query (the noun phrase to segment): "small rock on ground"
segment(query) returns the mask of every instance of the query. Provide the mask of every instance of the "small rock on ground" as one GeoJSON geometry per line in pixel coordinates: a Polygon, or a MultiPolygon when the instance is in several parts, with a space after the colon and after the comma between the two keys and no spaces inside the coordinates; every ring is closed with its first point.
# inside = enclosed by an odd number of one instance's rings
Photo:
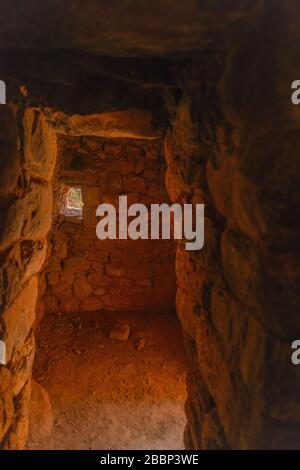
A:
{"type": "Polygon", "coordinates": [[[120,325],[115,325],[110,334],[110,338],[115,339],[122,341],[127,341],[129,337],[130,333],[130,328],[128,324],[118,324],[120,325]]]}

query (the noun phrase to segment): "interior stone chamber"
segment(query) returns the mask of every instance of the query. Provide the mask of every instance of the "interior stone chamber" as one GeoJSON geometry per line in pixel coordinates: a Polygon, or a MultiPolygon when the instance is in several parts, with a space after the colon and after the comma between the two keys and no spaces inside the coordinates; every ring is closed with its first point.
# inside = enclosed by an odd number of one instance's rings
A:
{"type": "Polygon", "coordinates": [[[256,449],[299,448],[300,430],[300,378],[298,369],[291,362],[291,343],[300,331],[299,264],[300,107],[292,105],[290,85],[300,72],[299,4],[295,1],[231,1],[229,6],[210,0],[175,2],[153,2],[144,8],[137,1],[121,2],[86,2],[82,13],[79,1],[39,2],[32,0],[14,10],[8,1],[2,8],[0,23],[0,78],[6,82],[7,105],[0,105],[0,201],[1,296],[0,333],[7,345],[7,364],[0,366],[0,445],[2,449],[22,449],[27,439],[32,366],[35,353],[35,330],[45,312],[132,309],[145,310],[171,308],[176,294],[176,311],[181,323],[188,360],[185,445],[187,449],[256,449]],[[95,209],[100,200],[113,201],[122,192],[135,202],[205,203],[205,245],[202,251],[187,251],[181,242],[164,241],[97,241],[95,234],[95,209]],[[84,203],[82,220],[70,220],[59,212],[59,201],[64,187],[80,187],[84,203]],[[33,14],[23,15],[25,7],[33,14]]]}

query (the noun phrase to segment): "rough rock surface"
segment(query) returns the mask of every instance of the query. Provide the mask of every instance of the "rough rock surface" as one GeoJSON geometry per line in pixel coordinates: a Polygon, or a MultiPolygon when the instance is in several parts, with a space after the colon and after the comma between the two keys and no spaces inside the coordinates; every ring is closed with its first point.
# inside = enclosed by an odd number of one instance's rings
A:
{"type": "Polygon", "coordinates": [[[127,324],[118,324],[120,325],[115,325],[112,329],[110,334],[110,338],[115,339],[121,341],[127,341],[129,337],[130,333],[130,326],[127,324]]]}
{"type": "Polygon", "coordinates": [[[29,407],[29,423],[28,438],[32,441],[38,441],[47,437],[51,433],[53,426],[53,412],[51,403],[49,395],[47,391],[38,383],[32,379],[31,384],[31,397],[29,407]]]}
{"type": "MultiPolygon", "coordinates": [[[[125,2],[132,14],[122,14],[123,29],[118,20],[108,28],[105,14],[105,32],[95,19],[95,2],[87,2],[85,16],[75,2],[38,2],[31,0],[16,13],[13,3],[7,5],[1,16],[1,50],[3,79],[8,81],[9,106],[0,106],[1,170],[0,174],[1,306],[0,329],[2,339],[19,328],[22,334],[9,338],[9,364],[0,367],[0,442],[2,448],[23,448],[27,433],[31,370],[34,353],[33,319],[43,313],[42,302],[35,311],[34,301],[23,308],[27,317],[19,325],[17,308],[30,284],[33,300],[37,294],[36,278],[46,256],[48,232],[51,226],[53,178],[57,149],[57,137],[45,108],[65,114],[89,114],[137,109],[151,111],[152,118],[164,131],[167,166],[166,184],[171,200],[206,203],[206,230],[205,249],[201,252],[186,252],[179,243],[176,256],[177,290],[177,311],[183,327],[189,361],[186,443],[187,448],[299,448],[300,430],[300,385],[298,369],[290,363],[290,344],[299,330],[299,193],[299,136],[300,108],[291,104],[290,87],[300,70],[298,13],[299,1],[233,1],[228,4],[212,1],[178,3],[174,11],[164,2],[168,17],[177,16],[184,31],[178,35],[178,20],[166,22],[162,13],[163,27],[153,28],[155,22],[151,12],[151,35],[140,19],[141,9],[136,2],[125,2]],[[120,55],[173,54],[173,62],[162,58],[161,63],[141,59],[134,62],[101,60],[81,54],[80,50],[120,55]],[[52,34],[53,18],[64,34],[52,34]],[[176,51],[185,57],[184,63],[175,60],[176,51]],[[30,51],[38,42],[44,52],[30,51]],[[20,85],[28,87],[28,97],[21,93],[20,85]],[[22,15],[22,8],[32,10],[32,15],[22,15]],[[95,32],[85,27],[85,21],[95,26],[95,32]],[[75,49],[67,53],[56,48],[75,49]]],[[[57,300],[63,292],[71,293],[71,274],[59,285],[56,273],[62,269],[74,273],[74,265],[87,272],[91,269],[91,260],[78,256],[64,263],[66,246],[58,248],[61,257],[48,265],[49,277],[39,276],[39,297],[43,296],[48,285],[57,287],[47,301],[53,311],[58,308],[57,300]]],[[[89,274],[87,281],[95,284],[95,292],[106,288],[107,274],[89,274]]],[[[67,311],[77,310],[77,298],[72,295],[63,302],[67,311]]],[[[144,187],[137,174],[126,182],[129,191],[138,184],[141,191],[144,187]]],[[[101,295],[88,297],[87,309],[93,309],[101,295]]],[[[118,277],[120,266],[110,262],[109,275],[118,277]]],[[[110,174],[107,184],[118,185],[119,175],[110,174]]]]}
{"type": "Polygon", "coordinates": [[[119,195],[126,195],[128,204],[143,203],[148,207],[152,204],[168,202],[168,196],[164,184],[166,167],[162,154],[162,141],[103,139],[91,137],[60,137],[58,144],[58,165],[54,188],[55,194],[54,223],[50,238],[50,247],[43,271],[47,288],[39,301],[44,304],[44,312],[72,312],[100,310],[162,311],[166,309],[173,310],[175,294],[175,244],[173,240],[118,240],[99,240],[96,235],[97,216],[96,209],[100,203],[111,203],[118,211],[119,195]],[[61,193],[74,184],[81,188],[83,200],[83,217],[81,221],[60,214],[61,193]]]}
{"type": "Polygon", "coordinates": [[[138,55],[148,56],[184,53],[206,47],[215,42],[216,38],[230,26],[251,12],[259,2],[246,0],[232,0],[227,8],[213,0],[206,0],[178,2],[167,0],[146,1],[132,0],[122,3],[116,0],[110,2],[89,0],[83,4],[77,0],[53,1],[41,4],[38,0],[30,0],[25,4],[18,4],[18,16],[13,5],[7,2],[1,16],[0,28],[1,32],[0,39],[2,45],[23,47],[54,49],[78,49],[98,54],[123,56],[138,55]],[[52,33],[54,28],[56,34],[52,33]]]}

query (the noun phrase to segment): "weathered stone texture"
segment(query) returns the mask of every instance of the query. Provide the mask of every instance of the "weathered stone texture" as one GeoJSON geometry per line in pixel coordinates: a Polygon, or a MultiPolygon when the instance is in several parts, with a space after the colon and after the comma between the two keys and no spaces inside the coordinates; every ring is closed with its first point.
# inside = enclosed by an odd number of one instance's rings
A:
{"type": "Polygon", "coordinates": [[[47,288],[41,301],[45,306],[45,312],[63,311],[120,310],[147,311],[173,309],[175,294],[175,275],[174,271],[175,245],[172,240],[108,240],[98,240],[96,234],[97,220],[96,209],[102,202],[111,203],[118,209],[119,195],[127,195],[129,205],[140,201],[148,206],[152,203],[164,203],[168,201],[168,196],[164,186],[165,168],[160,139],[153,142],[145,140],[104,139],[93,137],[60,137],[59,142],[59,162],[55,186],[57,195],[62,185],[76,185],[81,187],[83,198],[83,217],[80,222],[58,214],[58,206],[55,210],[53,230],[50,237],[52,251],[44,270],[47,284],[47,288]]]}
{"type": "Polygon", "coordinates": [[[205,203],[205,244],[202,252],[186,252],[181,242],[177,244],[176,265],[177,284],[176,307],[183,327],[189,363],[186,446],[191,449],[300,448],[299,370],[291,364],[290,342],[299,336],[300,321],[299,272],[300,199],[299,142],[300,106],[291,105],[291,82],[298,78],[300,68],[299,5],[297,1],[251,0],[224,2],[207,1],[193,2],[162,3],[159,14],[151,7],[151,13],[133,1],[117,10],[117,19],[107,35],[107,17],[114,19],[109,6],[90,4],[83,16],[81,8],[74,6],[70,15],[67,1],[61,1],[58,14],[64,20],[57,22],[57,9],[32,0],[30,14],[15,13],[13,3],[1,16],[1,44],[23,49],[1,51],[1,72],[9,84],[9,94],[17,105],[0,106],[0,211],[1,299],[0,335],[5,339],[9,333],[9,364],[0,367],[0,448],[22,448],[26,439],[31,368],[34,352],[33,326],[38,275],[47,251],[47,266],[39,278],[38,318],[45,312],[109,309],[155,308],[172,305],[174,282],[171,272],[174,248],[164,242],[102,241],[95,239],[96,207],[101,201],[117,204],[120,191],[127,193],[129,202],[165,202],[164,177],[170,200],[178,202],[205,203]],[[82,187],[85,204],[82,222],[72,223],[56,216],[48,248],[46,239],[51,223],[53,190],[55,203],[62,184],[75,184],[82,187]],[[81,51],[128,56],[172,54],[165,60],[123,60],[95,57],[81,51]],[[53,182],[57,143],[53,128],[66,136],[60,139],[61,167],[53,182]],[[157,148],[157,139],[165,129],[165,152],[157,148]],[[30,84],[28,97],[21,93],[20,84],[30,84]],[[95,16],[105,22],[104,28],[93,22],[95,16]],[[48,34],[55,24],[61,34],[48,34]],[[163,152],[167,162],[167,173],[160,157],[163,152]],[[88,114],[105,113],[90,120],[88,114]],[[40,51],[25,49],[40,46],[40,51]],[[98,15],[99,9],[110,15],[98,15]],[[166,26],[165,16],[172,18],[166,26]],[[124,137],[139,138],[125,141],[124,137]]]}
{"type": "Polygon", "coordinates": [[[172,125],[165,138],[165,150],[168,167],[166,181],[169,194],[173,201],[197,200],[205,203],[206,224],[204,249],[199,253],[186,253],[179,244],[177,249],[176,266],[178,285],[176,300],[178,314],[185,332],[190,366],[188,385],[186,444],[189,449],[223,448],[244,449],[267,448],[299,448],[299,405],[300,382],[296,367],[291,364],[291,342],[299,330],[299,297],[295,289],[300,280],[298,265],[294,259],[298,259],[299,215],[299,112],[291,104],[288,91],[292,78],[293,61],[299,61],[289,55],[289,65],[279,64],[278,53],[293,35],[287,26],[288,12],[279,1],[271,16],[263,9],[255,19],[255,27],[246,27],[239,43],[232,42],[229,56],[224,58],[224,69],[215,82],[202,88],[190,79],[180,103],[170,103],[172,125]],[[254,47],[260,50],[259,55],[247,54],[254,47]],[[203,410],[203,401],[209,404],[209,410],[203,410]],[[276,29],[280,17],[281,27],[276,29]]]}
{"type": "Polygon", "coordinates": [[[0,448],[19,449],[24,447],[27,436],[28,424],[31,372],[35,349],[33,330],[36,316],[36,306],[38,295],[38,274],[46,258],[47,246],[46,238],[52,222],[52,186],[51,181],[56,159],[56,139],[41,112],[30,110],[25,111],[9,106],[0,109],[1,133],[1,176],[4,180],[1,184],[1,204],[0,245],[1,263],[0,267],[1,295],[0,338],[6,341],[6,365],[0,366],[0,393],[1,397],[0,412],[0,448]]]}
{"type": "Polygon", "coordinates": [[[31,382],[31,397],[29,407],[29,425],[28,436],[30,440],[37,441],[41,439],[47,438],[51,431],[53,427],[54,418],[53,413],[51,402],[48,392],[38,383],[34,379],[31,382]]]}

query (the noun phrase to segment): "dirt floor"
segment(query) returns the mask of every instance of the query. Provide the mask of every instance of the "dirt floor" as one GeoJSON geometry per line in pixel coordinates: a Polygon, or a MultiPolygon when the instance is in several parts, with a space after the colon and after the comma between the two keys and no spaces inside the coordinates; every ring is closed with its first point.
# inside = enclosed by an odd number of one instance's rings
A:
{"type": "Polygon", "coordinates": [[[93,313],[77,315],[49,315],[45,317],[37,333],[37,352],[33,376],[50,394],[54,412],[54,426],[51,435],[38,442],[28,442],[27,449],[181,449],[185,424],[184,403],[186,394],[185,385],[185,362],[180,328],[175,314],[153,315],[141,315],[130,313],[93,313]],[[130,335],[127,342],[109,338],[112,329],[118,322],[130,325],[130,335]]]}

